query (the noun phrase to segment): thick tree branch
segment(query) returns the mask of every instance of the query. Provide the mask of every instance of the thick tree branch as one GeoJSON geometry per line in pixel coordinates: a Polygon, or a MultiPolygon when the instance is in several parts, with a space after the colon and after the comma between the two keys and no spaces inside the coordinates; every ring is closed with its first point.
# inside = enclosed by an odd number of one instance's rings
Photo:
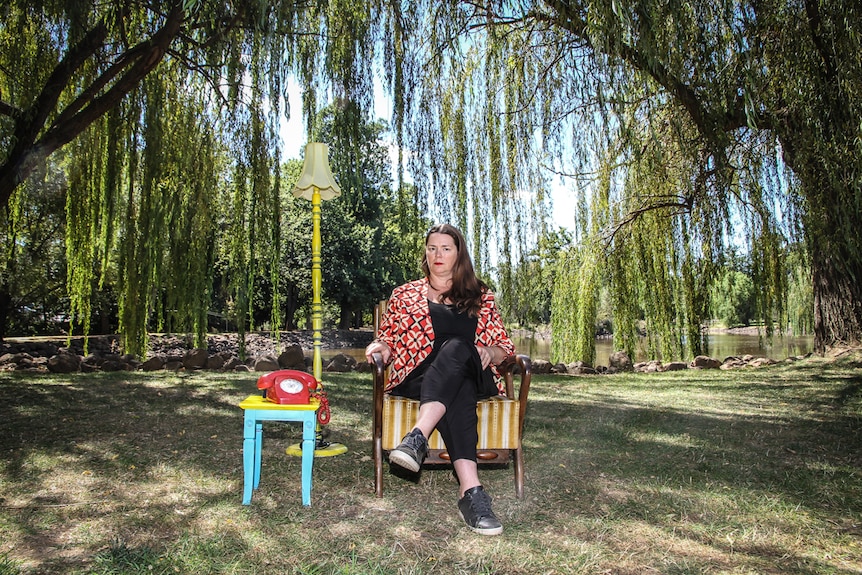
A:
{"type": "Polygon", "coordinates": [[[811,39],[822,62],[824,67],[825,80],[828,84],[837,77],[837,67],[834,61],[833,55],[829,49],[822,35],[823,30],[822,19],[818,5],[818,3],[811,0],[805,0],[804,4],[809,27],[811,31],[811,39]]]}
{"type": "Polygon", "coordinates": [[[125,96],[136,88],[140,83],[160,62],[173,39],[177,36],[184,18],[181,8],[175,7],[168,16],[164,25],[149,41],[133,49],[136,58],[127,62],[128,70],[115,84],[102,95],[95,98],[85,107],[67,120],[66,125],[54,124],[39,142],[51,152],[70,141],[94,121],[116,106],[125,96]]]}
{"type": "Polygon", "coordinates": [[[38,136],[74,73],[103,43],[107,35],[107,27],[102,23],[89,32],[67,55],[54,71],[33,106],[23,114],[16,127],[16,143],[5,164],[0,167],[0,205],[5,205],[17,186],[50,154],[73,139],[120,102],[128,94],[157,66],[182,26],[185,14],[177,5],[170,12],[161,28],[147,41],[130,50],[115,64],[107,70],[65,110],[59,116],[42,136],[38,136]],[[113,85],[100,95],[100,91],[124,70],[126,70],[113,85]]]}
{"type": "Polygon", "coordinates": [[[71,49],[64,60],[59,63],[47,80],[42,91],[33,104],[25,113],[16,131],[16,136],[22,140],[18,146],[25,146],[33,142],[50,115],[56,108],[61,95],[68,86],[74,74],[103,44],[108,32],[107,27],[104,22],[100,22],[85,35],[80,42],[71,49]]]}
{"type": "Polygon", "coordinates": [[[71,47],[65,58],[59,62],[45,83],[42,90],[29,108],[20,111],[15,115],[14,142],[4,165],[0,167],[0,205],[5,206],[11,193],[33,168],[22,175],[21,167],[28,165],[28,156],[38,135],[50,114],[56,107],[61,94],[65,90],[74,74],[96,51],[102,44],[107,34],[107,27],[101,22],[80,39],[78,43],[71,47]]]}
{"type": "Polygon", "coordinates": [[[634,222],[646,214],[663,209],[671,211],[668,216],[675,216],[683,214],[690,213],[692,208],[692,198],[683,196],[655,196],[645,199],[654,201],[653,203],[646,203],[640,207],[629,211],[626,214],[619,222],[615,223],[605,235],[605,242],[610,245],[620,231],[627,228],[634,222]],[[667,198],[660,201],[655,201],[657,198],[667,198]]]}
{"type": "Polygon", "coordinates": [[[100,92],[124,70],[130,66],[150,48],[150,42],[146,42],[137,45],[126,52],[114,63],[98,77],[70,104],[59,114],[52,124],[52,128],[66,123],[79,111],[94,100],[100,92]]]}
{"type": "Polygon", "coordinates": [[[546,4],[554,13],[535,11],[534,17],[549,24],[554,24],[574,35],[595,52],[618,58],[649,75],[658,84],[665,88],[685,110],[698,130],[711,142],[724,142],[723,134],[747,125],[743,99],[738,97],[731,101],[732,107],[725,113],[717,115],[705,108],[693,87],[689,85],[676,76],[662,63],[634,45],[615,40],[609,48],[601,49],[595,46],[588,34],[588,27],[585,17],[578,12],[571,2],[557,0],[546,0],[546,4]]]}

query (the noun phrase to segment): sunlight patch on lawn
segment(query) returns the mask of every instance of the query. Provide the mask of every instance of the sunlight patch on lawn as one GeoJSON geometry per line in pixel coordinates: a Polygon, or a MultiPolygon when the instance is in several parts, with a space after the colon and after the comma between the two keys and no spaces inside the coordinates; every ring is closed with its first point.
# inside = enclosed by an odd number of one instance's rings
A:
{"type": "Polygon", "coordinates": [[[658,432],[632,432],[630,435],[632,440],[654,443],[659,443],[670,446],[689,448],[703,447],[702,442],[695,441],[688,433],[678,434],[669,434],[658,432]]]}
{"type": "Polygon", "coordinates": [[[209,405],[198,403],[193,403],[177,407],[176,414],[179,416],[203,416],[236,417],[239,426],[242,421],[242,414],[238,409],[222,408],[215,408],[209,405]]]}

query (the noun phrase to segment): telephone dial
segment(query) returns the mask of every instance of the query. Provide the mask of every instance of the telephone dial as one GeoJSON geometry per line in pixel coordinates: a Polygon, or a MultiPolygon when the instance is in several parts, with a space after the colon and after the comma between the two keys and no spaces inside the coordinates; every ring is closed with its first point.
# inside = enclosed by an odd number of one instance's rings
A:
{"type": "Polygon", "coordinates": [[[318,421],[323,425],[328,423],[330,415],[328,401],[321,385],[312,374],[297,370],[280,370],[260,376],[257,382],[258,389],[263,390],[263,397],[274,403],[283,405],[298,404],[308,404],[311,397],[316,397],[320,402],[320,408],[318,412],[318,421]]]}

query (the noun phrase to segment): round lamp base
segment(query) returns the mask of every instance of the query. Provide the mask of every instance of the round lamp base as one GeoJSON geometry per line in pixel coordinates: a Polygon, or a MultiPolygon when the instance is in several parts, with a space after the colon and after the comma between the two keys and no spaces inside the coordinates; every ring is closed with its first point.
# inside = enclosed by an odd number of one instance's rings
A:
{"type": "MultiPolygon", "coordinates": [[[[316,448],[314,452],[314,457],[326,457],[338,455],[348,452],[347,446],[339,443],[324,443],[316,448]]],[[[286,454],[292,456],[302,456],[302,451],[301,444],[292,444],[286,450],[286,454]]]]}

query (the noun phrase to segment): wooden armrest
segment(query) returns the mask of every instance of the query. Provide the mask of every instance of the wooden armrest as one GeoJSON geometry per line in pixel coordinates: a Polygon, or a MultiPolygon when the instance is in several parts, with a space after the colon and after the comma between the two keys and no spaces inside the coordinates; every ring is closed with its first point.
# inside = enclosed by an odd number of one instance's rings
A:
{"type": "Polygon", "coordinates": [[[373,377],[373,427],[374,437],[378,438],[382,437],[383,421],[383,407],[385,384],[385,367],[381,353],[372,353],[373,377]]]}
{"type": "Polygon", "coordinates": [[[516,399],[519,403],[519,420],[522,426],[525,418],[528,397],[531,380],[531,359],[525,355],[518,354],[518,355],[508,357],[503,363],[498,366],[498,370],[503,376],[505,383],[507,396],[512,399],[516,399]],[[514,384],[515,368],[518,367],[519,371],[518,375],[519,379],[518,392],[517,397],[515,394],[514,384]]]}

